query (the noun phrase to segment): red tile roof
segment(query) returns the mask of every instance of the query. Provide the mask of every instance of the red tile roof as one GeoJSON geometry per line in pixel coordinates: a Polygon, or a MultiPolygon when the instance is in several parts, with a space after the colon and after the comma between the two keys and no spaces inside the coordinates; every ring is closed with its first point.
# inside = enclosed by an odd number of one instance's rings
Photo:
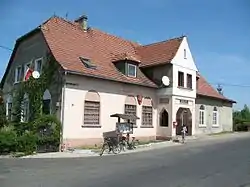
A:
{"type": "MultiPolygon", "coordinates": [[[[135,84],[157,88],[157,85],[145,76],[139,68],[137,78],[127,77],[117,70],[113,62],[116,60],[127,59],[137,61],[141,67],[156,65],[164,63],[170,63],[177,51],[183,39],[183,37],[176,38],[165,41],[143,46],[131,41],[126,40],[103,32],[99,30],[91,28],[86,32],[83,31],[77,23],[68,21],[58,17],[52,17],[41,25],[41,30],[50,49],[55,58],[65,70],[88,76],[135,84]],[[96,69],[87,68],[82,63],[79,57],[90,59],[97,67],[96,69]]],[[[230,101],[220,94],[211,86],[207,83],[203,77],[199,78],[198,83],[197,94],[203,96],[207,96],[230,101]]],[[[3,82],[4,82],[12,60],[14,58],[15,52],[19,44],[26,35],[18,40],[16,44],[6,71],[0,85],[3,86],[3,82]]],[[[36,28],[28,34],[37,32],[40,28],[36,28]]]]}
{"type": "Polygon", "coordinates": [[[151,44],[142,46],[136,48],[137,52],[141,57],[142,65],[143,67],[148,66],[158,65],[164,63],[170,63],[176,54],[183,39],[183,37],[178,37],[180,38],[176,38],[161,42],[151,44]]]}
{"type": "Polygon", "coordinates": [[[197,94],[201,96],[206,96],[210,97],[224,100],[229,101],[234,103],[235,101],[228,99],[224,96],[218,93],[199,73],[198,75],[199,79],[196,81],[198,81],[197,88],[197,94]]]}
{"type": "Polygon", "coordinates": [[[90,76],[99,77],[128,83],[132,83],[152,87],[157,87],[157,85],[150,80],[139,70],[137,78],[130,78],[124,75],[116,69],[114,64],[112,62],[115,56],[123,53],[132,55],[137,56],[134,49],[140,45],[103,32],[99,30],[95,29],[89,29],[86,33],[75,23],[70,22],[58,17],[55,17],[48,20],[42,27],[42,31],[44,35],[49,47],[55,58],[61,65],[65,70],[73,71],[84,74],[90,76]],[[79,57],[87,58],[94,62],[97,67],[96,69],[90,69],[83,66],[81,61],[80,61],[79,57]]]}

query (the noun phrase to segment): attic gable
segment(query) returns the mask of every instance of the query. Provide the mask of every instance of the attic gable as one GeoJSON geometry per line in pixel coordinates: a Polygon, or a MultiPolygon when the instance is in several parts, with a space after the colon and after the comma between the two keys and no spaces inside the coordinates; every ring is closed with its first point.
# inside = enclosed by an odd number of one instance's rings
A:
{"type": "Polygon", "coordinates": [[[175,55],[171,61],[172,64],[176,65],[189,69],[196,71],[198,71],[198,70],[195,63],[191,52],[188,44],[187,37],[183,37],[183,39],[175,55]]]}

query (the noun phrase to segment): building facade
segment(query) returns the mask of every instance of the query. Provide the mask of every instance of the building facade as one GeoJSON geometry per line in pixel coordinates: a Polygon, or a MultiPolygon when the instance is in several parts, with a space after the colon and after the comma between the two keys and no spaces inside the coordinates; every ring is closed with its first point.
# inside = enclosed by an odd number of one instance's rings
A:
{"type": "MultiPolygon", "coordinates": [[[[122,113],[133,114],[141,118],[134,122],[134,136],[143,140],[169,138],[180,134],[182,124],[187,125],[188,135],[199,135],[232,130],[232,106],[234,102],[220,94],[211,86],[204,79],[199,73],[191,53],[186,36],[147,45],[140,45],[86,26],[88,19],[84,16],[73,22],[54,16],[24,36],[17,40],[14,50],[1,83],[8,118],[11,119],[12,101],[11,91],[23,80],[26,71],[30,64],[34,64],[34,69],[42,74],[43,66],[47,63],[46,56],[49,52],[54,57],[60,66],[54,77],[54,82],[44,93],[44,112],[56,114],[62,123],[62,136],[63,142],[73,147],[89,144],[97,144],[101,142],[103,132],[115,130],[116,119],[109,116],[115,113],[122,113]],[[166,75],[170,81],[169,85],[163,85],[161,78],[166,75]]],[[[28,96],[25,97],[28,103],[28,96]]],[[[25,122],[25,117],[21,120],[25,122]]]]}

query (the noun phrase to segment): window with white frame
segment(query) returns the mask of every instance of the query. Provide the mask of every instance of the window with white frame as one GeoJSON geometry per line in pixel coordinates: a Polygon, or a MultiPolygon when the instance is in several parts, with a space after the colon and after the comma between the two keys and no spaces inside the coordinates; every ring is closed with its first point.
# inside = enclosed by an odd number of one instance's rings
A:
{"type": "Polygon", "coordinates": [[[199,109],[199,125],[202,125],[200,126],[205,125],[205,109],[204,105],[201,105],[199,109]]]}
{"type": "Polygon", "coordinates": [[[11,121],[12,119],[12,97],[10,94],[7,98],[6,105],[6,115],[8,120],[11,121]]]}
{"type": "Polygon", "coordinates": [[[7,117],[7,118],[10,122],[12,119],[12,102],[7,102],[6,106],[7,110],[6,109],[7,117]]]}
{"type": "Polygon", "coordinates": [[[29,118],[29,103],[28,96],[29,95],[25,94],[22,102],[22,107],[21,118],[21,122],[28,122],[29,118]]]}
{"type": "Polygon", "coordinates": [[[185,48],[184,51],[184,59],[187,59],[187,52],[185,48]]]}
{"type": "Polygon", "coordinates": [[[15,83],[17,83],[21,81],[22,81],[22,66],[20,66],[16,68],[15,71],[15,83]]]}
{"type": "Polygon", "coordinates": [[[214,125],[218,125],[218,111],[216,107],[214,107],[213,111],[213,115],[212,124],[214,125]]]}
{"type": "Polygon", "coordinates": [[[43,59],[41,58],[37,59],[35,61],[35,71],[38,71],[40,74],[42,71],[43,59]]]}
{"type": "Polygon", "coordinates": [[[130,64],[128,64],[128,76],[132,77],[136,77],[137,69],[136,65],[130,64]]]}
{"type": "Polygon", "coordinates": [[[153,125],[153,111],[152,102],[151,98],[147,97],[145,97],[144,99],[143,97],[142,104],[142,127],[152,127],[153,125]]]}

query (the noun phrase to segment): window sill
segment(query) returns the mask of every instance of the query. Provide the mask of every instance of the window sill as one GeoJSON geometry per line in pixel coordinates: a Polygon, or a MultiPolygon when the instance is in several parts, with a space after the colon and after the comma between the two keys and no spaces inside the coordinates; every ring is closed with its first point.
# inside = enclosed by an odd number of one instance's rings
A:
{"type": "Polygon", "coordinates": [[[160,126],[158,127],[165,128],[169,128],[169,126],[160,126]]]}
{"type": "Polygon", "coordinates": [[[83,125],[80,127],[85,128],[101,128],[101,125],[83,125]]]}
{"type": "Polygon", "coordinates": [[[219,128],[221,126],[217,125],[212,125],[212,128],[219,128]]]}
{"type": "Polygon", "coordinates": [[[206,125],[199,124],[199,126],[197,127],[202,128],[206,128],[208,126],[206,125]]]}
{"type": "Polygon", "coordinates": [[[133,128],[138,128],[138,126],[133,126],[133,128]]]}
{"type": "Polygon", "coordinates": [[[141,125],[140,128],[154,128],[154,126],[150,125],[141,125]]]}
{"type": "Polygon", "coordinates": [[[192,88],[189,88],[181,86],[177,86],[177,88],[190,91],[194,91],[193,90],[192,88]]]}

